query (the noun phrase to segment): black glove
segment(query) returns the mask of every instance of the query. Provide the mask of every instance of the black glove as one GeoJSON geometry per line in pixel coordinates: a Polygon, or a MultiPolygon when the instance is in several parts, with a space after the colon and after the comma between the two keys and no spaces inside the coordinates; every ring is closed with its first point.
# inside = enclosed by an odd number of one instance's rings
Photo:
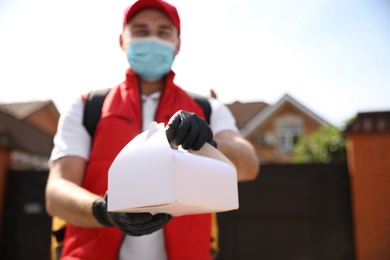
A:
{"type": "Polygon", "coordinates": [[[93,214],[98,221],[100,223],[105,226],[115,226],[127,235],[134,236],[140,236],[152,233],[162,228],[172,219],[171,215],[162,213],[154,215],[147,213],[131,213],[109,212],[107,210],[107,192],[105,197],[101,199],[96,200],[93,204],[93,214]]]}
{"type": "Polygon", "coordinates": [[[182,145],[183,148],[187,150],[190,149],[194,150],[198,150],[207,142],[211,144],[216,147],[216,143],[213,139],[213,134],[211,129],[206,121],[198,116],[197,114],[188,112],[183,110],[180,110],[173,115],[170,119],[165,129],[168,140],[171,143],[173,140],[175,145],[182,145]]]}

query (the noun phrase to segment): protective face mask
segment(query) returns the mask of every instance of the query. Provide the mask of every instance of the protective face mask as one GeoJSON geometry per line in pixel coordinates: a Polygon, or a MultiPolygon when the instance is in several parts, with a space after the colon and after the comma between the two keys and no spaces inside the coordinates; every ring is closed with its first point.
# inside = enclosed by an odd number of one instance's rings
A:
{"type": "Polygon", "coordinates": [[[170,71],[174,58],[174,53],[176,45],[172,42],[166,41],[154,36],[145,37],[135,38],[129,40],[128,45],[127,59],[129,63],[132,70],[148,81],[155,81],[161,78],[170,71]]]}

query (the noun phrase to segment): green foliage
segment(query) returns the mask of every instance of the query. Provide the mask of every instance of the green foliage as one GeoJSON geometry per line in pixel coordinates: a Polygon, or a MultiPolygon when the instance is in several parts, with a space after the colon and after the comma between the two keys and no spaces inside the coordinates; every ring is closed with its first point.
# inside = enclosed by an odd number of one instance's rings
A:
{"type": "Polygon", "coordinates": [[[292,163],[328,163],[334,161],[346,161],[346,143],[345,139],[342,135],[341,130],[336,127],[330,125],[328,126],[323,126],[313,133],[306,137],[300,138],[294,148],[294,153],[292,159],[292,163]]]}

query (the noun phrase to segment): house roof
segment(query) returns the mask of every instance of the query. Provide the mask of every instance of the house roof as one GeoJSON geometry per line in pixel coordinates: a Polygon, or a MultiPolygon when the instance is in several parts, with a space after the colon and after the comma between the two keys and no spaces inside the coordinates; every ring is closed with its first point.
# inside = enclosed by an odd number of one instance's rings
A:
{"type": "Polygon", "coordinates": [[[0,146],[6,146],[15,149],[28,152],[46,157],[48,158],[53,148],[53,136],[25,120],[30,115],[39,110],[44,109],[58,116],[58,112],[52,101],[33,101],[31,102],[7,103],[0,104],[0,146]]]}
{"type": "Polygon", "coordinates": [[[344,132],[345,133],[353,133],[376,132],[390,132],[390,111],[376,111],[374,112],[366,112],[358,113],[356,117],[352,122],[348,124],[344,132]]]}
{"type": "Polygon", "coordinates": [[[264,109],[269,106],[267,103],[263,102],[254,102],[242,103],[237,101],[231,104],[227,104],[227,106],[230,110],[235,118],[237,126],[241,129],[243,127],[257,114],[264,109]]]}
{"type": "Polygon", "coordinates": [[[0,104],[0,111],[1,111],[10,115],[20,120],[25,118],[40,109],[44,107],[52,104],[52,101],[35,101],[31,102],[26,102],[10,103],[6,103],[0,104]]]}
{"type": "Polygon", "coordinates": [[[322,125],[329,125],[329,123],[318,115],[290,96],[290,95],[286,94],[275,104],[267,107],[258,112],[241,130],[244,137],[248,136],[251,132],[264,123],[267,119],[281,108],[284,104],[289,103],[291,104],[308,116],[322,125]]]}
{"type": "Polygon", "coordinates": [[[52,137],[46,134],[29,124],[24,121],[17,118],[3,111],[0,111],[0,146],[5,146],[9,147],[13,149],[17,149],[47,157],[49,157],[50,153],[53,148],[53,144],[52,137]]]}

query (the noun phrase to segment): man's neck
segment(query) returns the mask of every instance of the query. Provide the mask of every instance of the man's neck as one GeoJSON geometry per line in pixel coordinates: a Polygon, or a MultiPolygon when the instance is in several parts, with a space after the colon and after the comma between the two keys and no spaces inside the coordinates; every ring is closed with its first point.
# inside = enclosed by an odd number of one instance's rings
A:
{"type": "Polygon", "coordinates": [[[142,93],[143,94],[147,96],[158,91],[160,91],[163,89],[165,82],[165,77],[164,77],[159,80],[154,82],[150,82],[145,80],[141,78],[139,80],[142,93]]]}

